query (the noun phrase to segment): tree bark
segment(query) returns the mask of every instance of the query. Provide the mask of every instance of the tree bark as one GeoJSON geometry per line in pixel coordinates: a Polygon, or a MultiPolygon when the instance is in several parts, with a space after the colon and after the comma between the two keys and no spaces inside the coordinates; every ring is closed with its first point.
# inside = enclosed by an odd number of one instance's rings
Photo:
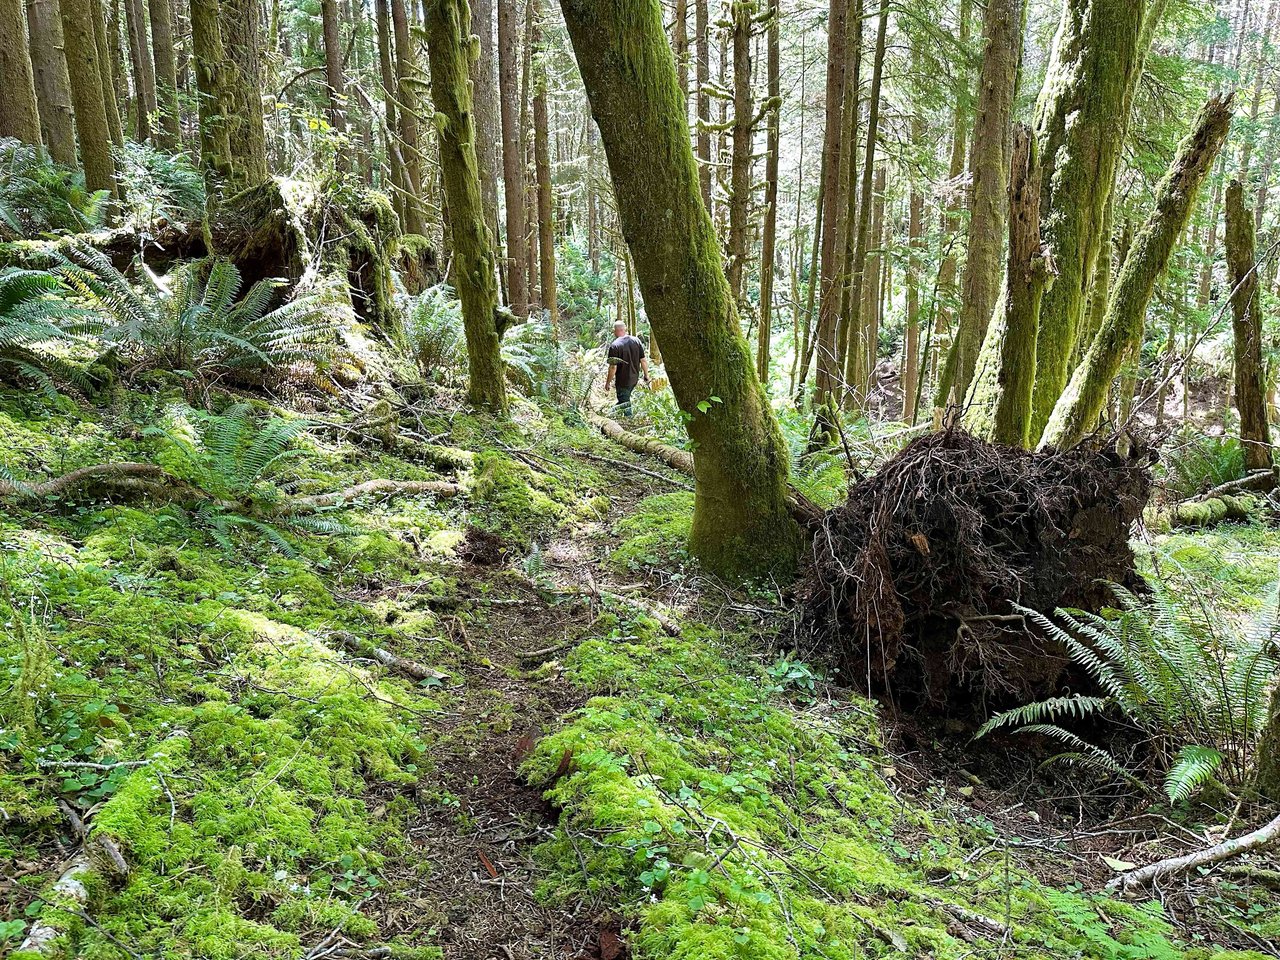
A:
{"type": "Polygon", "coordinates": [[[386,144],[390,193],[404,233],[412,232],[407,227],[407,195],[405,182],[403,149],[398,137],[396,72],[392,50],[392,38],[391,15],[388,0],[375,0],[375,14],[381,85],[383,94],[385,122],[384,137],[386,144]]]}
{"type": "Polygon", "coordinates": [[[181,115],[177,92],[177,72],[175,58],[175,38],[171,0],[150,0],[149,7],[157,103],[161,128],[160,143],[166,150],[175,151],[181,147],[181,115]]]}
{"type": "MultiPolygon", "coordinates": [[[[688,94],[689,41],[688,34],[688,0],[675,0],[672,33],[672,42],[676,60],[678,84],[682,94],[687,100],[688,94]]],[[[686,119],[687,117],[687,103],[686,104],[686,119]]]]}
{"type": "Polygon", "coordinates": [[[1253,214],[1245,205],[1243,185],[1238,179],[1231,182],[1226,191],[1226,215],[1225,248],[1231,293],[1235,378],[1235,399],[1240,421],[1240,436],[1246,470],[1269,469],[1272,465],[1264,376],[1261,299],[1255,262],[1256,254],[1255,224],[1253,214]]]}
{"type": "Polygon", "coordinates": [[[549,123],[547,103],[547,78],[541,40],[541,31],[537,19],[540,15],[536,0],[526,0],[534,5],[533,16],[534,29],[530,41],[537,51],[532,105],[534,133],[534,147],[538,218],[540,291],[541,305],[553,327],[558,321],[557,293],[555,270],[555,220],[549,140],[549,123]]]}
{"type": "Polygon", "coordinates": [[[138,141],[145,142],[151,139],[151,122],[157,108],[154,71],[151,59],[151,50],[142,0],[124,0],[135,96],[135,121],[138,141]]]}
{"type": "Polygon", "coordinates": [[[509,297],[512,310],[519,317],[527,317],[529,308],[525,206],[524,150],[520,122],[519,57],[517,42],[519,30],[516,0],[498,0],[498,46],[501,126],[502,130],[507,267],[509,297]]]}
{"type": "Polygon", "coordinates": [[[477,132],[477,154],[486,224],[495,240],[498,235],[498,201],[497,197],[499,125],[497,117],[498,99],[495,75],[494,0],[470,0],[473,35],[479,37],[478,54],[473,57],[470,70],[477,132]]]}
{"type": "Polygon", "coordinates": [[[712,178],[710,126],[711,122],[709,86],[710,76],[709,0],[695,0],[695,29],[697,97],[697,120],[696,153],[699,164],[699,175],[700,195],[709,213],[712,208],[712,178]]]}
{"type": "Polygon", "coordinates": [[[107,121],[103,77],[95,31],[94,14],[97,8],[92,0],[60,0],[60,10],[75,122],[86,186],[91,191],[114,189],[115,168],[112,156],[112,140],[107,121]]]}
{"type": "Polygon", "coordinates": [[[270,179],[266,159],[264,120],[262,107],[261,24],[261,0],[219,0],[219,17],[227,62],[227,82],[223,85],[224,105],[232,163],[232,175],[235,186],[243,189],[257,186],[270,179]]]}
{"type": "Polygon", "coordinates": [[[70,169],[76,167],[77,159],[69,75],[64,53],[63,30],[56,0],[27,0],[26,13],[34,82],[42,139],[53,160],[70,169]]]}
{"type": "Polygon", "coordinates": [[[652,327],[666,347],[666,367],[679,406],[688,416],[688,430],[695,443],[695,506],[690,545],[693,553],[712,571],[732,575],[789,569],[795,564],[800,536],[787,506],[788,454],[741,334],[713,226],[699,191],[699,174],[684,123],[674,58],[664,34],[659,0],[562,0],[562,8],[579,66],[608,157],[622,230],[632,252],[652,327]]]}
{"type": "Polygon", "coordinates": [[[226,56],[218,13],[218,0],[190,0],[193,59],[197,90],[201,161],[211,204],[222,183],[231,177],[231,155],[228,129],[221,90],[224,83],[226,56]]]}
{"type": "Polygon", "coordinates": [[[846,298],[843,321],[848,331],[844,373],[846,390],[852,389],[852,394],[846,394],[846,400],[857,407],[863,403],[870,374],[866,358],[871,350],[869,316],[863,307],[868,241],[870,235],[875,157],[878,144],[878,127],[889,8],[889,0],[881,0],[878,15],[877,35],[873,61],[863,159],[857,227],[850,271],[849,292],[846,298]]]}
{"type": "Polygon", "coordinates": [[[109,131],[114,145],[118,148],[124,147],[125,139],[121,115],[121,107],[127,115],[129,97],[124,58],[120,40],[121,28],[120,20],[123,0],[116,0],[114,16],[108,16],[103,0],[91,0],[98,59],[109,131]]]}
{"type": "Polygon", "coordinates": [[[403,160],[405,188],[405,229],[407,233],[425,235],[427,230],[427,222],[423,204],[423,171],[418,119],[417,95],[414,88],[414,59],[409,25],[404,0],[390,0],[394,39],[397,85],[397,115],[403,160]]]}
{"type": "Polygon", "coordinates": [[[746,310],[742,295],[743,276],[746,258],[752,182],[753,123],[751,44],[755,7],[754,0],[734,0],[731,7],[731,37],[733,56],[733,97],[732,146],[730,176],[728,279],[731,293],[741,315],[746,310]]]}
{"type": "Polygon", "coordinates": [[[956,354],[949,398],[941,396],[941,406],[951,399],[962,403],[967,394],[977,365],[977,359],[1000,294],[1001,262],[1005,236],[1009,177],[1010,128],[1022,53],[1022,26],[1026,0],[990,0],[984,19],[984,54],[980,73],[977,111],[969,165],[973,184],[966,260],[962,276],[962,296],[957,333],[952,348],[956,354]]]}
{"type": "MultiPolygon", "coordinates": [[[[767,116],[764,207],[760,275],[760,315],[756,363],[757,375],[764,386],[768,389],[773,315],[773,295],[776,267],[776,245],[781,113],[780,38],[780,11],[779,0],[769,0],[767,32],[767,116]]],[[[798,352],[801,346],[797,343],[792,347],[798,352]]]]}
{"type": "MultiPolygon", "coordinates": [[[[906,272],[906,316],[903,355],[903,406],[901,420],[914,426],[921,378],[920,357],[919,316],[921,272],[920,253],[922,246],[925,196],[913,177],[908,202],[908,242],[906,272]]],[[[920,106],[914,105],[911,122],[911,138],[913,143],[922,143],[925,133],[925,121],[920,106]]]]}
{"type": "Polygon", "coordinates": [[[1057,405],[1039,443],[1041,447],[1068,448],[1078,444],[1097,424],[1110,385],[1140,333],[1155,284],[1164,271],[1175,243],[1185,226],[1198,191],[1226,139],[1232,114],[1231,99],[1214,98],[1203,108],[1191,135],[1181,145],[1174,163],[1156,191],[1156,205],[1127,258],[1102,327],[1057,405]]]}
{"type": "Polygon", "coordinates": [[[0,84],[3,84],[4,95],[0,97],[0,137],[13,137],[34,147],[43,146],[40,134],[40,109],[36,104],[36,84],[31,67],[31,56],[27,49],[26,17],[23,13],[21,0],[0,0],[0,84]]]}
{"type": "Polygon", "coordinates": [[[1162,0],[1064,0],[1062,17],[1037,109],[1036,131],[1043,165],[1043,231],[1059,269],[1059,276],[1044,298],[1037,346],[1032,435],[1040,434],[1060,397],[1071,371],[1069,367],[1101,241],[1101,221],[1114,181],[1134,94],[1144,58],[1143,41],[1149,42],[1147,14],[1162,7],[1162,0]]]}
{"type": "Polygon", "coordinates": [[[343,49],[340,30],[337,0],[320,0],[325,67],[326,89],[326,112],[329,124],[339,143],[335,152],[335,166],[340,173],[346,171],[350,165],[349,151],[345,145],[346,123],[344,104],[345,90],[343,71],[343,49]]]}
{"type": "Polygon", "coordinates": [[[501,415],[506,410],[505,371],[500,352],[500,339],[504,324],[499,318],[494,246],[485,220],[475,149],[475,131],[469,72],[470,28],[467,0],[426,0],[424,8],[432,91],[441,158],[441,174],[449,210],[454,259],[454,281],[461,301],[468,352],[469,374],[468,397],[475,406],[501,415]]]}

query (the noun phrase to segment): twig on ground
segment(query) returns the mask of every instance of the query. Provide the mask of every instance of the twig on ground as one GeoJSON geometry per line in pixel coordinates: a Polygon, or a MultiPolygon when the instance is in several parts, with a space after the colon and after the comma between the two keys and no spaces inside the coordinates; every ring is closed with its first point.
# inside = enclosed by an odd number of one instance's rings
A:
{"type": "Polygon", "coordinates": [[[1280,815],[1267,824],[1245,835],[1184,855],[1167,859],[1121,874],[1108,882],[1107,888],[1119,890],[1126,894],[1138,891],[1153,884],[1166,877],[1173,876],[1200,867],[1209,865],[1266,847],[1280,839],[1280,815]]]}

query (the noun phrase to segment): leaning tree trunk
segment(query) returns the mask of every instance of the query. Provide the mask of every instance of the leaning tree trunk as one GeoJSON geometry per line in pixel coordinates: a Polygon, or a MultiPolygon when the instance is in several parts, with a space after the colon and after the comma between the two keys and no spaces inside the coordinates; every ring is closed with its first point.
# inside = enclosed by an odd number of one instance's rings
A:
{"type": "Polygon", "coordinates": [[[106,91],[103,84],[93,17],[96,5],[90,0],[60,0],[60,9],[74,114],[86,187],[92,191],[114,189],[115,168],[112,153],[112,141],[106,114],[106,91]]]}
{"type": "Polygon", "coordinates": [[[1141,334],[1147,308],[1155,286],[1166,267],[1175,243],[1185,226],[1198,191],[1226,139],[1232,113],[1231,98],[1214,98],[1202,110],[1193,133],[1181,144],[1173,165],[1157,189],[1155,207],[1127,258],[1101,329],[1054,409],[1040,442],[1041,447],[1069,448],[1079,443],[1097,424],[1111,384],[1141,334]]]}
{"type": "Polygon", "coordinates": [[[1001,263],[1005,234],[1010,156],[1009,132],[1022,53],[1022,27],[1026,0],[990,0],[986,10],[983,30],[985,47],[980,74],[978,104],[969,166],[972,180],[972,195],[966,258],[961,281],[962,296],[957,333],[952,346],[956,358],[950,363],[951,381],[945,385],[949,395],[937,398],[941,407],[951,400],[963,403],[974,376],[978,357],[1000,293],[1001,263]]]}
{"type": "Polygon", "coordinates": [[[501,128],[502,132],[507,268],[509,299],[512,310],[518,318],[527,316],[529,305],[525,208],[525,183],[524,154],[520,123],[519,65],[517,43],[519,30],[515,0],[496,0],[498,7],[498,43],[501,128]]]}
{"type": "Polygon", "coordinates": [[[37,103],[22,0],[0,0],[0,83],[3,87],[3,93],[0,97],[0,137],[13,137],[39,148],[42,144],[39,109],[37,103]]]}
{"type": "Polygon", "coordinates": [[[34,83],[43,141],[54,161],[68,168],[75,168],[77,160],[69,78],[64,51],[63,30],[56,0],[27,0],[26,7],[34,83]]]}
{"type": "Polygon", "coordinates": [[[177,91],[177,74],[175,58],[175,41],[172,8],[169,0],[150,0],[149,5],[156,91],[161,127],[160,143],[166,150],[178,150],[181,145],[181,117],[177,91]]]}
{"type": "Polygon", "coordinates": [[[501,324],[499,320],[494,248],[485,219],[475,148],[475,132],[469,75],[470,37],[469,11],[465,0],[426,0],[424,7],[431,85],[440,149],[442,181],[449,211],[453,245],[455,285],[461,301],[469,364],[469,398],[475,406],[497,413],[506,412],[505,373],[500,353],[501,324]]]}
{"type": "Polygon", "coordinates": [[[1070,365],[1101,241],[1101,224],[1115,177],[1131,106],[1153,25],[1165,0],[1064,0],[1062,17],[1037,109],[1036,129],[1043,167],[1044,238],[1058,264],[1059,276],[1044,298],[1037,348],[1032,430],[1033,437],[1042,432],[1070,376],[1070,365]]]}
{"type": "Polygon", "coordinates": [[[1253,213],[1245,206],[1243,185],[1237,178],[1227,187],[1225,249],[1232,292],[1233,332],[1236,404],[1240,419],[1240,436],[1247,471],[1269,469],[1272,465],[1262,350],[1261,302],[1255,261],[1256,253],[1255,223],[1253,213]]]}
{"type": "Polygon", "coordinates": [[[689,142],[673,54],[665,39],[660,0],[562,0],[562,8],[583,80],[606,149],[622,230],[632,253],[651,324],[665,346],[667,373],[695,444],[696,493],[690,548],[709,569],[726,574],[751,574],[793,566],[798,548],[798,529],[787,511],[787,451],[742,337],[713,225],[700,194],[698,168],[689,142]]]}

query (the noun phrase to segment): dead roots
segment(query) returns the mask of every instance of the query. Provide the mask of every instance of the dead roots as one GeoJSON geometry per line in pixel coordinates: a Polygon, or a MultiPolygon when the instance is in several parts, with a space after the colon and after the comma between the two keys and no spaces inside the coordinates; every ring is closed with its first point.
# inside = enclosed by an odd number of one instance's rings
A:
{"type": "Polygon", "coordinates": [[[815,532],[812,569],[801,591],[806,615],[816,633],[832,646],[844,675],[875,689],[889,690],[901,706],[948,710],[953,714],[988,710],[994,703],[1020,703],[1054,690],[1068,665],[1061,651],[1029,632],[1013,603],[1046,612],[1063,605],[1097,609],[1108,598],[1104,581],[1137,585],[1129,542],[1131,525],[1140,515],[1150,487],[1146,458],[1123,460],[1113,451],[1033,452],[986,443],[956,429],[916,439],[872,477],[851,488],[846,504],[829,512],[815,532]]]}

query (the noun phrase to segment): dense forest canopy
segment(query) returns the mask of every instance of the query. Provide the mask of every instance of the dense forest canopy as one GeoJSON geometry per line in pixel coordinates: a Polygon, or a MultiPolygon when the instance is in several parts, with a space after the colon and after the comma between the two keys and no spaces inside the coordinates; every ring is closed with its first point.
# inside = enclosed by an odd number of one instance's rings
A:
{"type": "Polygon", "coordinates": [[[27,958],[792,958],[933,957],[1174,958],[1280,956],[1280,512],[1275,445],[1280,402],[1280,0],[140,0],[0,0],[0,953],[27,958]]]}

